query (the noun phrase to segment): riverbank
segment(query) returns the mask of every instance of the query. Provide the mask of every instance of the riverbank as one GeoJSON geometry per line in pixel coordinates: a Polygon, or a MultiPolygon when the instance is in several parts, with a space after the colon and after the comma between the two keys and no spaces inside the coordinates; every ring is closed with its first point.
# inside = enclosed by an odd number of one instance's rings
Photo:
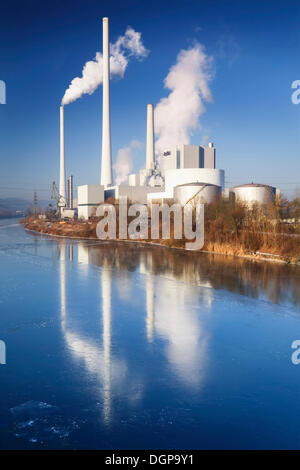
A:
{"type": "MultiPolygon", "coordinates": [[[[224,255],[235,256],[249,259],[270,261],[279,263],[294,264],[300,265],[300,251],[287,255],[289,256],[274,252],[266,243],[262,244],[257,250],[249,250],[243,241],[248,240],[249,234],[243,233],[241,237],[233,239],[229,242],[219,242],[210,239],[206,240],[202,252],[224,255]]],[[[54,237],[81,240],[94,240],[100,242],[96,235],[97,220],[85,221],[54,221],[39,219],[28,218],[21,221],[26,230],[54,237]]],[[[167,240],[160,239],[156,240],[115,240],[118,242],[145,244],[153,246],[158,246],[186,251],[185,246],[186,239],[178,240],[171,238],[167,240]]],[[[280,234],[281,238],[285,236],[287,243],[291,242],[286,234],[280,234]]],[[[297,251],[298,240],[294,243],[297,251]]],[[[264,239],[266,234],[262,234],[264,239]]]]}

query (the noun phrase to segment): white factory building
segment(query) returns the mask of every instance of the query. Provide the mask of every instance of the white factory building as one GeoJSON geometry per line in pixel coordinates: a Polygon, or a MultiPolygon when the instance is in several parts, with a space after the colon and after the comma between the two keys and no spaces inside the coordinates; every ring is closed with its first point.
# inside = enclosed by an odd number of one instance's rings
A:
{"type": "MultiPolygon", "coordinates": [[[[155,160],[155,147],[154,134],[155,128],[153,104],[147,104],[146,146],[145,167],[138,173],[129,175],[127,184],[113,185],[110,119],[110,62],[109,39],[109,18],[103,18],[103,90],[102,129],[102,148],[100,184],[78,186],[78,219],[87,219],[96,214],[97,206],[110,198],[120,200],[125,197],[130,201],[145,204],[164,201],[173,202],[178,202],[183,206],[192,200],[206,203],[221,195],[225,190],[225,174],[224,170],[216,168],[216,149],[211,141],[207,146],[170,143],[169,147],[155,160]]],[[[63,207],[66,197],[64,159],[64,118],[63,107],[60,109],[60,186],[61,204],[63,207]]],[[[231,194],[239,193],[239,198],[244,192],[236,189],[231,194]]]]}

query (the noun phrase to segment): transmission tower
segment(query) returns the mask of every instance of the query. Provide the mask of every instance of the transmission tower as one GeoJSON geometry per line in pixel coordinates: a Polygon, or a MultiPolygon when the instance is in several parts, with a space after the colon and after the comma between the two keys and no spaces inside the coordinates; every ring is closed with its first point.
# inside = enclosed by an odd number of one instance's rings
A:
{"type": "Polygon", "coordinates": [[[34,217],[36,218],[38,213],[38,198],[36,190],[34,193],[33,204],[34,217]]]}

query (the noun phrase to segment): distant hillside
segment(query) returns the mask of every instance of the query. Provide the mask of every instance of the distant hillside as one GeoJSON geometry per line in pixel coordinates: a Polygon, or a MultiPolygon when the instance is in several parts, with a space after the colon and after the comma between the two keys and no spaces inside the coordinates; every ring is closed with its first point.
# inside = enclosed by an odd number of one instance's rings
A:
{"type": "MultiPolygon", "coordinates": [[[[0,218],[6,218],[10,217],[23,216],[28,209],[32,206],[32,202],[21,198],[16,198],[10,197],[12,198],[0,198],[0,218]]],[[[43,200],[38,201],[38,205],[41,209],[45,209],[51,201],[43,200]]]]}

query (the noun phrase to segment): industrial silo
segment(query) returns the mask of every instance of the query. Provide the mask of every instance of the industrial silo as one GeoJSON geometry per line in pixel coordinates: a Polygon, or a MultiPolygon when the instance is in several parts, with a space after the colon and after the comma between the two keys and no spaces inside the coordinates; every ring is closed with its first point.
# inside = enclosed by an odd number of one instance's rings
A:
{"type": "Polygon", "coordinates": [[[196,182],[197,183],[188,183],[177,185],[174,189],[174,201],[184,207],[187,204],[202,203],[207,204],[212,202],[221,196],[222,187],[213,184],[196,182]]]}
{"type": "Polygon", "coordinates": [[[276,194],[276,188],[268,185],[251,183],[247,184],[241,185],[231,188],[231,192],[233,192],[235,196],[235,199],[248,204],[251,205],[255,203],[264,204],[268,204],[274,202],[276,194]]]}

